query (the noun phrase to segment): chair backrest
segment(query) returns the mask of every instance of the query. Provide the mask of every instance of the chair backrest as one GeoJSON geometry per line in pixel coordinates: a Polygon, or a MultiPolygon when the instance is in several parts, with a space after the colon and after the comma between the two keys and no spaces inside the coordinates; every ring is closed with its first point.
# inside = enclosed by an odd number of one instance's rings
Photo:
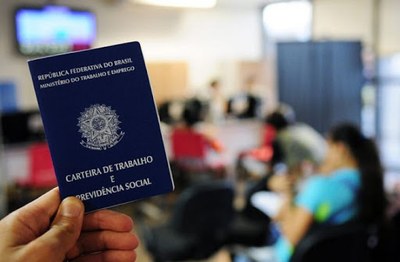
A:
{"type": "Polygon", "coordinates": [[[158,228],[153,229],[151,234],[147,238],[147,246],[155,261],[177,261],[200,260],[207,259],[221,249],[226,242],[227,235],[233,215],[233,194],[234,190],[232,185],[221,181],[216,182],[198,183],[187,188],[180,194],[176,202],[170,218],[166,224],[158,228]]]}
{"type": "Polygon", "coordinates": [[[195,235],[200,238],[204,237],[205,238],[216,239],[224,236],[227,232],[234,213],[233,206],[233,202],[234,190],[232,184],[225,182],[219,181],[217,182],[209,182],[195,185],[188,188],[181,194],[175,206],[171,222],[173,227],[184,234],[190,234],[195,235]]]}
{"type": "Polygon", "coordinates": [[[372,261],[372,257],[373,241],[378,240],[378,236],[374,236],[367,228],[365,225],[353,223],[331,226],[320,226],[317,230],[313,230],[299,242],[291,259],[291,262],[328,261],[353,262],[361,261],[365,262],[372,261]]]}
{"type": "Polygon", "coordinates": [[[200,134],[193,131],[189,129],[175,129],[172,133],[171,140],[172,138],[172,150],[175,160],[185,158],[196,158],[201,159],[205,158],[206,152],[206,143],[204,137],[200,134]]]}

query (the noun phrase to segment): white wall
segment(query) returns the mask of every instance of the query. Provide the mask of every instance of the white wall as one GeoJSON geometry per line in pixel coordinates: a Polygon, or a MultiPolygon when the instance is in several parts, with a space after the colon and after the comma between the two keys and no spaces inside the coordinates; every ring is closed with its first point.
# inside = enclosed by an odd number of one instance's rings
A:
{"type": "Polygon", "coordinates": [[[400,17],[399,13],[400,7],[400,0],[381,0],[381,11],[380,15],[381,21],[379,40],[380,38],[379,45],[381,55],[385,56],[391,54],[400,52],[400,17]]]}
{"type": "Polygon", "coordinates": [[[400,52],[400,15],[399,17],[400,4],[400,0],[314,0],[314,26],[313,31],[315,39],[359,39],[363,41],[366,46],[371,47],[374,43],[380,56],[384,56],[400,52]],[[374,2],[378,3],[380,8],[378,24],[378,32],[377,39],[374,39],[374,2]]]}
{"type": "MultiPolygon", "coordinates": [[[[101,46],[136,40],[141,42],[146,61],[186,61],[189,66],[189,88],[194,92],[203,87],[212,77],[220,76],[226,80],[226,92],[230,92],[239,85],[235,81],[235,65],[238,60],[260,60],[262,55],[261,23],[258,8],[219,8],[208,10],[179,10],[175,9],[146,7],[132,4],[127,1],[85,0],[63,0],[56,3],[77,7],[89,8],[97,14],[98,24],[98,37],[95,46],[101,46]]],[[[19,3],[43,3],[43,1],[0,0],[0,79],[9,79],[17,82],[21,107],[26,108],[36,107],[36,102],[25,58],[17,54],[14,47],[13,38],[12,9],[19,3]]]]}
{"type": "MultiPolygon", "coordinates": [[[[60,0],[55,3],[65,4],[75,7],[91,8],[98,16],[98,38],[95,46],[101,46],[135,40],[141,41],[146,61],[186,61],[189,66],[189,89],[197,93],[212,77],[222,77],[226,93],[230,93],[237,89],[240,84],[237,80],[238,69],[237,61],[262,60],[262,43],[261,12],[260,7],[267,0],[220,0],[221,4],[217,8],[209,10],[199,10],[187,9],[183,10],[147,7],[131,4],[126,0],[60,0]]],[[[373,0],[313,0],[314,6],[314,26],[313,30],[315,39],[362,39],[366,45],[371,45],[373,40],[372,24],[373,20],[373,0]]],[[[13,32],[12,9],[19,3],[44,3],[46,0],[0,0],[0,80],[9,79],[17,82],[20,102],[23,108],[29,108],[36,107],[36,102],[25,58],[17,54],[14,47],[13,32]]],[[[381,5],[379,42],[378,49],[381,55],[391,54],[400,51],[400,17],[397,13],[400,8],[400,0],[379,0],[381,5]]]]}
{"type": "Polygon", "coordinates": [[[372,4],[373,0],[314,0],[314,22],[313,35],[315,39],[350,39],[348,40],[360,39],[370,45],[372,41],[372,4]]]}

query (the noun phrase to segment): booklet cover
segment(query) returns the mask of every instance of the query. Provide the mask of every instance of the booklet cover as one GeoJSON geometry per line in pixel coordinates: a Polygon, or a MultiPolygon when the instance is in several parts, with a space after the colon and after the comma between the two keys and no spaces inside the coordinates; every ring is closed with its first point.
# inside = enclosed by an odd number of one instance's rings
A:
{"type": "Polygon", "coordinates": [[[87,212],[113,206],[172,191],[174,187],[169,165],[163,143],[158,116],[141,48],[137,41],[117,45],[35,59],[28,62],[56,174],[62,198],[74,195],[83,201],[87,212]]]}

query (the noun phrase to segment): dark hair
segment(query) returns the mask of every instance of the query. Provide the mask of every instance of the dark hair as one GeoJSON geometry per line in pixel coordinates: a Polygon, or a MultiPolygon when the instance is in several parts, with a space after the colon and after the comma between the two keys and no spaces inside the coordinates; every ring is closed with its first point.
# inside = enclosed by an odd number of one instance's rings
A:
{"type": "Polygon", "coordinates": [[[359,206],[359,210],[358,217],[359,221],[367,223],[378,222],[383,222],[385,217],[386,201],[383,180],[383,167],[382,167],[378,151],[375,144],[372,140],[365,137],[357,127],[352,124],[344,123],[333,128],[330,132],[329,138],[334,142],[340,142],[346,145],[357,162],[359,170],[361,174],[361,186],[358,194],[359,206]]]}
{"type": "Polygon", "coordinates": [[[197,98],[194,98],[190,99],[185,102],[184,109],[182,114],[182,118],[186,125],[190,127],[201,121],[203,121],[203,106],[200,100],[196,99],[197,98]]]}
{"type": "Polygon", "coordinates": [[[218,83],[220,83],[218,79],[215,79],[211,81],[210,84],[211,87],[215,87],[216,86],[220,84],[218,83]]]}
{"type": "Polygon", "coordinates": [[[270,125],[274,127],[277,131],[281,130],[287,127],[289,124],[287,120],[283,114],[277,111],[273,112],[266,116],[265,123],[270,125]]]}

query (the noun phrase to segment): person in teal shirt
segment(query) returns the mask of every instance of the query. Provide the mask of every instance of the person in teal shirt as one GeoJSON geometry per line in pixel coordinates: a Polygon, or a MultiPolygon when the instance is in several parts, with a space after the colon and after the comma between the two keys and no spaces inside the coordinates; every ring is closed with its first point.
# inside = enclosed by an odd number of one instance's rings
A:
{"type": "Polygon", "coordinates": [[[289,261],[295,249],[298,242],[302,239],[313,224],[331,225],[344,223],[354,220],[366,223],[376,223],[382,221],[384,217],[386,203],[383,185],[383,171],[375,144],[361,133],[358,128],[350,124],[342,124],[332,129],[328,137],[328,150],[324,161],[321,167],[319,174],[311,177],[306,180],[296,196],[289,189],[285,195],[285,202],[276,218],[282,234],[275,245],[277,260],[281,262],[289,261]]]}

